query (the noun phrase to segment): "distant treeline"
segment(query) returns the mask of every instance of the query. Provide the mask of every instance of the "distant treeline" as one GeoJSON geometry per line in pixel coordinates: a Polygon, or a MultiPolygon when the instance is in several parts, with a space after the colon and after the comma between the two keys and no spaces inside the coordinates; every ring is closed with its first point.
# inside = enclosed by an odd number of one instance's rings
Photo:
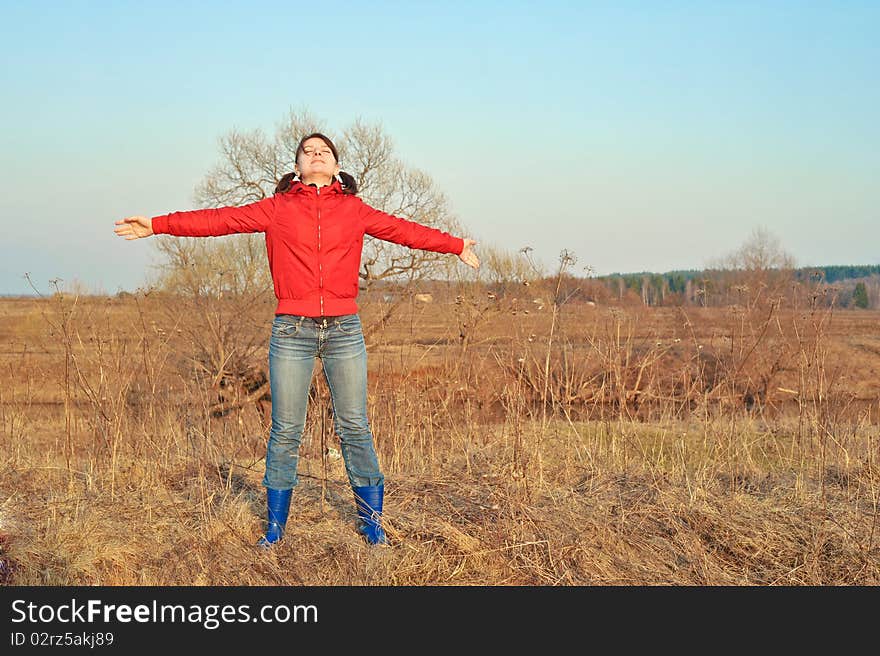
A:
{"type": "Polygon", "coordinates": [[[803,267],[787,271],[773,269],[764,271],[744,270],[679,270],[662,273],[642,272],[621,274],[617,273],[593,278],[607,293],[603,294],[594,286],[589,286],[594,295],[605,296],[602,300],[639,301],[646,305],[692,304],[703,305],[722,305],[745,302],[762,294],[791,299],[797,288],[802,292],[807,289],[815,296],[817,290],[822,293],[822,304],[833,303],[841,307],[880,307],[880,265],[833,265],[829,266],[803,267]]]}
{"type": "Polygon", "coordinates": [[[794,270],[794,275],[796,280],[805,280],[812,276],[820,275],[825,282],[830,284],[844,280],[864,278],[874,275],[880,275],[880,265],[835,265],[831,266],[802,268],[794,270]]]}
{"type": "MultiPolygon", "coordinates": [[[[664,273],[640,272],[622,274],[616,273],[595,278],[604,281],[615,281],[622,280],[625,286],[632,289],[638,289],[647,277],[657,286],[664,281],[672,293],[684,293],[688,280],[700,280],[720,272],[716,270],[676,270],[664,273]]],[[[868,278],[872,275],[880,275],[880,265],[833,265],[829,266],[805,267],[795,269],[791,274],[795,281],[810,281],[821,280],[829,284],[850,279],[868,278]]]]}

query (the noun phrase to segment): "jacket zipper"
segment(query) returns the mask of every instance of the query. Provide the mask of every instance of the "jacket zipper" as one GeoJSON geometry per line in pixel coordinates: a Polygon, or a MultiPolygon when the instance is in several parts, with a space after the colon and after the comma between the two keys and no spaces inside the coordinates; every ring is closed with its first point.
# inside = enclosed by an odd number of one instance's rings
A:
{"type": "Polygon", "coordinates": [[[323,281],[322,263],[321,260],[321,226],[320,222],[321,218],[320,199],[320,187],[316,188],[317,200],[317,247],[318,255],[319,277],[319,287],[320,313],[323,318],[324,315],[323,281]]]}

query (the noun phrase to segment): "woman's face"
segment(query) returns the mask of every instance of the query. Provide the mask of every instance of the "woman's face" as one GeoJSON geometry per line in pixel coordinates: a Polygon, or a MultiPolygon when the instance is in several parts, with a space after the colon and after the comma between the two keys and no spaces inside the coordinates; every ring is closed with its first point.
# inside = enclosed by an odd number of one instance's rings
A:
{"type": "Polygon", "coordinates": [[[305,141],[297,158],[296,172],[301,180],[305,183],[322,182],[329,182],[340,170],[331,149],[321,138],[314,137],[305,141]]]}

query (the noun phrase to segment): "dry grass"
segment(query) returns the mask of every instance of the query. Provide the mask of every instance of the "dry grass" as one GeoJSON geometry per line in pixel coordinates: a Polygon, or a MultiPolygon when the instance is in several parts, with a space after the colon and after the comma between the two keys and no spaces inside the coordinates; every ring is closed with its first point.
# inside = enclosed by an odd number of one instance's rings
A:
{"type": "MultiPolygon", "coordinates": [[[[254,546],[265,522],[264,491],[260,484],[268,427],[267,405],[249,401],[218,414],[222,382],[194,369],[184,321],[199,321],[161,310],[173,301],[141,295],[125,299],[63,297],[0,301],[0,363],[8,378],[0,393],[0,583],[16,585],[868,585],[880,584],[878,426],[880,419],[880,340],[877,313],[784,310],[769,306],[741,309],[546,307],[500,299],[466,298],[453,304],[410,305],[370,338],[370,414],[386,481],[386,523],[392,547],[369,549],[354,531],[354,504],[326,413],[327,391],[317,376],[303,447],[300,474],[285,540],[267,553],[254,546]]],[[[252,318],[251,329],[268,335],[271,307],[252,318]]],[[[362,311],[366,325],[382,312],[369,304],[362,311]]]]}

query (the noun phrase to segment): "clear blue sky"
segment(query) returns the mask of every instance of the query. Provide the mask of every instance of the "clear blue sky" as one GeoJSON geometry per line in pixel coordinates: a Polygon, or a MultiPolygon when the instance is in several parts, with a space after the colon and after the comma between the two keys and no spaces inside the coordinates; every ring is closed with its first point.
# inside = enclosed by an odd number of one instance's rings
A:
{"type": "Polygon", "coordinates": [[[598,273],[698,268],[738,247],[759,225],[777,236],[799,265],[880,264],[880,2],[664,2],[368,2],[276,3],[244,2],[0,2],[0,124],[0,293],[29,293],[26,271],[44,294],[56,276],[108,293],[141,286],[154,253],[151,240],[126,242],[112,233],[115,219],[134,214],[151,215],[194,207],[193,189],[218,159],[217,138],[232,128],[272,130],[291,108],[307,108],[339,131],[357,117],[382,122],[404,160],[428,172],[448,196],[453,210],[475,239],[514,250],[527,245],[548,265],[567,247],[598,273]]]}

